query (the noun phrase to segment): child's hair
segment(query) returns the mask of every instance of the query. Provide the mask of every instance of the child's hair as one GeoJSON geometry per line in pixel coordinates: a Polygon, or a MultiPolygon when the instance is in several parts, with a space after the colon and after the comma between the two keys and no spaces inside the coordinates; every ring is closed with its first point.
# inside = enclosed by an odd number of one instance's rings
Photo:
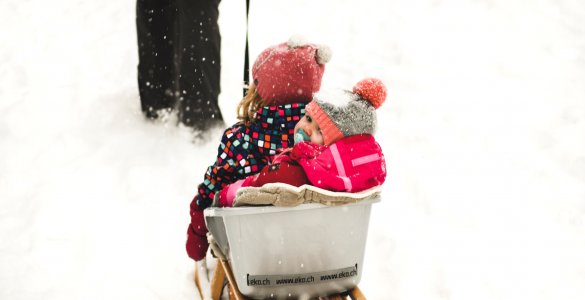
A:
{"type": "Polygon", "coordinates": [[[266,106],[268,101],[263,100],[260,96],[256,89],[256,84],[251,84],[248,89],[247,93],[238,105],[236,111],[238,119],[246,124],[253,123],[254,119],[255,112],[262,107],[266,106]]]}

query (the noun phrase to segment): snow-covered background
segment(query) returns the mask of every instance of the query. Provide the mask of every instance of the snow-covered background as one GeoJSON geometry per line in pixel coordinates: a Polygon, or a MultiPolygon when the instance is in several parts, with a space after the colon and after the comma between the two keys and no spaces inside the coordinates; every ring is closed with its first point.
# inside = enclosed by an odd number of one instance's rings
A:
{"type": "MultiPolygon", "coordinates": [[[[585,4],[579,0],[389,1],[363,0],[282,1],[252,0],[250,19],[251,59],[267,46],[284,41],[293,33],[301,33],[314,42],[328,44],[335,53],[324,78],[324,86],[348,88],[367,75],[381,78],[390,87],[387,103],[379,110],[380,124],[377,137],[386,154],[389,174],[382,201],[373,207],[361,288],[370,299],[583,299],[585,295],[585,4]]],[[[0,299],[198,299],[192,280],[194,264],[183,251],[189,204],[206,166],[212,162],[217,141],[195,145],[188,130],[172,124],[147,123],[140,114],[136,78],[137,56],[134,1],[43,1],[5,0],[0,3],[0,255],[0,299]]],[[[220,8],[223,39],[223,58],[221,106],[228,124],[233,122],[235,105],[240,100],[244,37],[244,0],[223,0],[220,8]]]]}

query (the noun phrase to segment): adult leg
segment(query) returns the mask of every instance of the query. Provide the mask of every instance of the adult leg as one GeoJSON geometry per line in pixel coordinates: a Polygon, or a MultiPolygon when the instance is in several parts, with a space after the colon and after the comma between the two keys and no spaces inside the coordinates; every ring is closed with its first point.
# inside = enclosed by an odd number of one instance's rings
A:
{"type": "Polygon", "coordinates": [[[179,62],[178,68],[179,82],[179,101],[177,105],[179,110],[179,119],[184,124],[199,130],[203,130],[215,126],[223,126],[223,118],[218,105],[218,96],[220,92],[220,73],[221,67],[220,56],[221,38],[218,23],[219,10],[218,12],[219,0],[178,0],[179,20],[178,39],[180,43],[178,48],[179,62]]]}
{"type": "Polygon", "coordinates": [[[176,16],[176,7],[171,0],[137,0],[136,17],[139,56],[138,73],[138,83],[142,110],[148,118],[158,118],[157,110],[172,108],[175,102],[175,77],[173,33],[176,16]]]}

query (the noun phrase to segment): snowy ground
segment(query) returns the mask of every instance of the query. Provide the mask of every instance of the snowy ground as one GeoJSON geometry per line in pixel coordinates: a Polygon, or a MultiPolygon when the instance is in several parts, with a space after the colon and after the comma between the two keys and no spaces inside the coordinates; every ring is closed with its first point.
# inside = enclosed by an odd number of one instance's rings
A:
{"type": "MultiPolygon", "coordinates": [[[[374,205],[361,288],[370,299],[584,299],[585,291],[585,4],[578,0],[536,1],[374,1],[284,1],[253,0],[250,18],[251,53],[253,58],[265,47],[286,40],[291,33],[301,33],[313,41],[330,45],[334,53],[324,78],[324,85],[348,88],[367,75],[382,78],[389,87],[388,103],[381,108],[378,138],[387,156],[389,176],[381,203],[374,205]]],[[[168,124],[149,124],[140,116],[136,82],[137,56],[133,1],[3,1],[0,5],[0,241],[0,299],[197,299],[192,279],[193,265],[184,252],[185,229],[188,222],[188,205],[206,166],[212,162],[217,140],[207,144],[193,144],[188,130],[168,124]]],[[[234,121],[234,108],[239,99],[243,51],[244,0],[222,0],[220,21],[224,40],[221,106],[229,123],[234,121]]]]}

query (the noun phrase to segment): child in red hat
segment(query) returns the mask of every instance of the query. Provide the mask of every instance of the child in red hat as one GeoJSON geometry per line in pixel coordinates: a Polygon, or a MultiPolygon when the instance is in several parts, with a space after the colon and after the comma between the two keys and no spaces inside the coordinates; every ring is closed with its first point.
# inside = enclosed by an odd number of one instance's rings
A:
{"type": "Polygon", "coordinates": [[[319,90],[326,63],[330,60],[331,52],[328,47],[307,43],[302,37],[292,36],[288,42],[267,48],[257,58],[252,68],[252,82],[246,95],[239,104],[237,110],[240,121],[224,131],[216,160],[206,171],[203,182],[198,186],[198,192],[192,201],[190,207],[191,222],[188,228],[188,236],[186,247],[189,256],[196,261],[203,259],[208,248],[207,231],[203,216],[203,210],[210,206],[216,193],[226,186],[261,171],[276,153],[277,149],[292,146],[295,126],[305,113],[306,104],[312,100],[313,94],[319,90]]]}
{"type": "Polygon", "coordinates": [[[386,97],[386,88],[380,80],[369,78],[361,81],[354,86],[353,91],[340,91],[334,94],[318,93],[314,96],[314,100],[307,105],[305,116],[295,125],[295,147],[284,150],[267,166],[261,172],[226,187],[216,198],[215,206],[232,206],[237,190],[241,187],[260,187],[267,183],[286,183],[297,187],[306,184],[333,191],[346,192],[359,192],[380,185],[385,181],[386,171],[384,156],[381,148],[372,135],[376,126],[376,109],[382,105],[386,97]]]}

